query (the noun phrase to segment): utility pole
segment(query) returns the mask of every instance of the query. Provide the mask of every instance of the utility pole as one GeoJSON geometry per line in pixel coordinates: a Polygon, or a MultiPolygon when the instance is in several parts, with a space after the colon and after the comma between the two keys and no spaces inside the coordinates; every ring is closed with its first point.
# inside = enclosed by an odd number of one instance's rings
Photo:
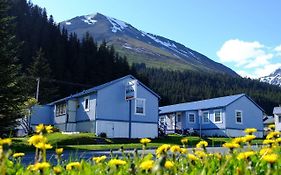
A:
{"type": "Polygon", "coordinates": [[[36,99],[38,103],[39,95],[39,90],[40,82],[40,78],[38,78],[40,77],[36,78],[37,84],[36,95],[36,99]]]}

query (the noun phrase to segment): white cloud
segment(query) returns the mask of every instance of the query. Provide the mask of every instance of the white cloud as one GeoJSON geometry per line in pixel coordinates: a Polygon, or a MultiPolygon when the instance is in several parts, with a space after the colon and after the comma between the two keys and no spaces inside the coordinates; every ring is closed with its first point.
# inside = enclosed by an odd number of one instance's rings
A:
{"type": "Polygon", "coordinates": [[[281,56],[281,45],[278,46],[273,49],[277,52],[278,57],[279,56],[281,56]]]}
{"type": "Polygon", "coordinates": [[[269,47],[264,45],[257,41],[252,42],[244,41],[237,39],[230,39],[224,43],[217,53],[217,55],[221,62],[226,63],[232,67],[237,73],[243,77],[258,78],[269,75],[277,69],[281,67],[281,59],[280,61],[281,51],[281,45],[274,47],[269,47]],[[280,62],[278,64],[276,57],[279,58],[280,62]]]}
{"type": "Polygon", "coordinates": [[[277,69],[281,67],[281,63],[276,63],[278,64],[269,64],[264,66],[260,68],[257,68],[254,72],[254,73],[253,77],[258,78],[266,76],[272,73],[277,69]]]}
{"type": "Polygon", "coordinates": [[[264,55],[258,56],[254,59],[256,60],[253,60],[244,67],[246,68],[254,68],[269,64],[270,64],[269,59],[273,58],[273,54],[266,54],[264,55]]]}
{"type": "Polygon", "coordinates": [[[264,47],[263,45],[256,41],[254,42],[248,42],[237,39],[233,39],[226,41],[217,53],[217,55],[220,59],[220,61],[225,62],[231,62],[236,63],[237,67],[238,66],[244,65],[250,62],[254,59],[259,56],[265,55],[266,54],[263,49],[264,47]]]}
{"type": "Polygon", "coordinates": [[[239,70],[237,71],[236,71],[240,76],[244,77],[253,78],[257,78],[255,77],[251,74],[243,70],[239,70]]]}

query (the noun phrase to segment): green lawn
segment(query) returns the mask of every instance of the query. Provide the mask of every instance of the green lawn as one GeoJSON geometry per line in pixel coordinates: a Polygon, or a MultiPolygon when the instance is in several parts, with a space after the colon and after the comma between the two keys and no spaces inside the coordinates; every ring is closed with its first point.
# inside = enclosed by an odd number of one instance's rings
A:
{"type": "MultiPolygon", "coordinates": [[[[57,133],[48,134],[47,136],[48,142],[52,144],[54,148],[61,147],[68,149],[96,150],[102,150],[119,149],[122,147],[125,149],[141,148],[143,146],[139,143],[139,139],[119,139],[115,138],[113,139],[101,138],[96,136],[92,133],[82,133],[69,135],[63,134],[57,132],[57,133]]],[[[181,140],[184,136],[173,134],[174,135],[169,135],[165,137],[161,138],[152,139],[152,143],[148,144],[148,148],[155,148],[163,144],[174,144],[181,145],[181,140]]],[[[13,138],[13,149],[17,151],[31,151],[35,149],[27,144],[28,137],[24,138],[13,138]]],[[[209,146],[221,146],[222,144],[231,140],[231,138],[217,138],[210,137],[204,138],[209,144],[209,146]]],[[[188,147],[194,147],[201,140],[198,136],[188,136],[188,147]]],[[[261,144],[263,141],[258,139],[253,141],[253,144],[261,144]]]]}

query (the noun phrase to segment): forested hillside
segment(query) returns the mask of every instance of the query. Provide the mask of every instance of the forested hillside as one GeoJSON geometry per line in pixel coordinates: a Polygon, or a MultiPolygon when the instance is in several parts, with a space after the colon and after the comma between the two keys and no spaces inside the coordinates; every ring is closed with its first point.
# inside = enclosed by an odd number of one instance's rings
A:
{"type": "Polygon", "coordinates": [[[275,86],[268,85],[254,80],[239,78],[234,78],[226,75],[209,73],[209,74],[195,72],[191,71],[179,72],[148,68],[143,64],[135,64],[130,67],[127,62],[125,57],[120,57],[114,50],[114,48],[109,46],[104,42],[99,46],[89,34],[85,34],[82,40],[79,40],[75,34],[70,34],[64,29],[54,23],[52,16],[48,17],[47,13],[45,10],[26,2],[25,0],[13,0],[12,7],[9,14],[15,16],[17,40],[21,43],[18,57],[22,67],[21,72],[25,77],[30,96],[34,96],[36,89],[36,78],[40,77],[40,89],[39,102],[44,103],[52,101],[57,99],[120,77],[129,74],[134,75],[159,94],[162,98],[159,104],[163,105],[205,99],[215,97],[240,93],[245,93],[254,99],[259,105],[265,109],[268,114],[272,113],[272,109],[281,102],[281,89],[275,86]]]}
{"type": "Polygon", "coordinates": [[[244,78],[236,78],[229,76],[221,74],[207,74],[189,71],[181,72],[173,71],[169,71],[161,69],[146,68],[145,64],[136,64],[132,66],[137,71],[139,76],[144,78],[147,84],[158,93],[162,96],[161,105],[174,104],[176,103],[193,101],[211,98],[229,95],[243,93],[247,94],[249,96],[267,112],[267,114],[272,114],[273,106],[278,106],[281,102],[281,91],[280,87],[276,86],[269,85],[266,83],[262,83],[257,80],[253,80],[244,78]]]}

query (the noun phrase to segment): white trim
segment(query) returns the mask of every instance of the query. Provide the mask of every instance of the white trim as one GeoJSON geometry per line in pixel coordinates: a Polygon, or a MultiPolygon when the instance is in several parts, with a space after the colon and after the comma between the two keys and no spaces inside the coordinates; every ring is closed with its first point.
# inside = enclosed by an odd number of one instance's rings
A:
{"type": "Polygon", "coordinates": [[[210,122],[210,112],[208,111],[202,111],[202,124],[209,124],[210,122]],[[204,120],[204,113],[208,113],[207,118],[208,121],[206,123],[204,120]]]}
{"type": "Polygon", "coordinates": [[[215,110],[213,111],[214,117],[214,123],[223,123],[222,112],[222,110],[215,110]],[[216,112],[219,112],[220,114],[220,121],[216,121],[215,118],[216,120],[216,114],[215,116],[216,112]]]}
{"type": "Polygon", "coordinates": [[[188,113],[188,123],[196,123],[195,113],[188,113]],[[194,122],[191,122],[190,119],[190,115],[193,115],[194,117],[194,122]]]}
{"type": "Polygon", "coordinates": [[[235,123],[238,124],[243,124],[243,114],[242,110],[235,110],[235,123]],[[241,114],[241,122],[237,122],[237,113],[240,112],[241,114]]]}
{"type": "Polygon", "coordinates": [[[90,112],[90,96],[86,96],[85,98],[84,96],[84,103],[83,101],[84,110],[88,112],[89,110],[90,112]],[[88,106],[86,106],[86,100],[88,100],[88,106]]]}
{"type": "Polygon", "coordinates": [[[146,99],[142,98],[136,98],[135,100],[135,104],[134,109],[135,107],[134,114],[137,115],[145,116],[146,110],[146,99]],[[139,101],[143,101],[143,113],[137,113],[137,103],[138,99],[139,101]]]}

